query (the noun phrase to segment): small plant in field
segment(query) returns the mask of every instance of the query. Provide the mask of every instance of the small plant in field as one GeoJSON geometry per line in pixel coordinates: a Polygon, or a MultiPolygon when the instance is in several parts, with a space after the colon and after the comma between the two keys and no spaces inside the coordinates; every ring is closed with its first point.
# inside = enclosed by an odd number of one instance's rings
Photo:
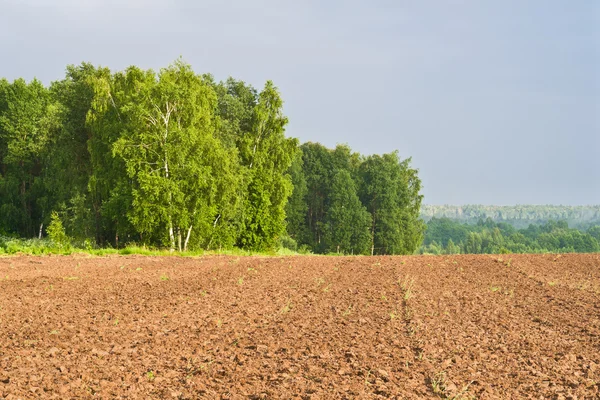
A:
{"type": "Polygon", "coordinates": [[[389,313],[390,319],[393,320],[397,319],[399,316],[398,310],[396,308],[395,310],[389,313]]]}
{"type": "Polygon", "coordinates": [[[155,375],[154,371],[151,370],[147,372],[146,375],[147,380],[151,382],[155,379],[155,375]]]}
{"type": "Polygon", "coordinates": [[[48,334],[53,335],[58,335],[59,333],[59,331],[57,330],[53,330],[48,334]]]}
{"type": "Polygon", "coordinates": [[[413,291],[412,291],[414,284],[414,278],[410,277],[409,275],[405,276],[403,280],[399,280],[398,282],[401,288],[404,292],[404,300],[408,300],[412,298],[413,296],[413,291]]]}
{"type": "Polygon", "coordinates": [[[143,268],[140,267],[136,268],[136,271],[141,271],[142,269],[143,268]]]}
{"type": "Polygon", "coordinates": [[[81,279],[79,277],[75,276],[66,276],[68,277],[64,277],[63,280],[69,281],[81,279]]]}
{"type": "Polygon", "coordinates": [[[319,277],[315,279],[315,284],[316,282],[317,287],[325,283],[325,279],[321,277],[319,277]]]}
{"type": "Polygon", "coordinates": [[[346,311],[344,311],[343,316],[345,317],[351,314],[353,310],[353,305],[349,305],[346,311]]]}
{"type": "Polygon", "coordinates": [[[239,285],[243,285],[244,279],[243,275],[242,277],[239,277],[237,283],[239,285]]]}
{"type": "Polygon", "coordinates": [[[170,279],[168,275],[164,274],[162,274],[160,278],[161,281],[169,281],[170,279]]]}
{"type": "Polygon", "coordinates": [[[558,284],[556,283],[558,282],[553,281],[549,281],[551,282],[548,282],[548,285],[552,287],[558,284]]]}
{"type": "Polygon", "coordinates": [[[288,300],[287,304],[282,308],[280,312],[281,314],[285,314],[289,312],[293,307],[292,302],[288,300]]]}
{"type": "MultiPolygon", "coordinates": [[[[466,385],[459,391],[455,393],[449,393],[448,387],[447,377],[445,372],[441,371],[433,375],[429,379],[433,392],[443,399],[448,400],[468,400],[475,399],[475,397],[468,393],[468,389],[472,382],[466,385]]],[[[451,391],[455,391],[455,385],[451,385],[454,387],[451,391]]]]}
{"type": "Polygon", "coordinates": [[[448,396],[447,399],[450,400],[472,400],[477,398],[475,396],[468,393],[469,386],[474,382],[470,382],[470,383],[464,386],[458,393],[453,396],[448,396]]]}
{"type": "Polygon", "coordinates": [[[371,369],[370,371],[369,369],[365,375],[365,381],[364,379],[365,386],[370,386],[373,384],[370,382],[370,378],[372,373],[371,369]]]}
{"type": "Polygon", "coordinates": [[[202,297],[206,297],[207,295],[207,294],[206,290],[202,290],[201,292],[200,290],[200,294],[202,297]]]}
{"type": "Polygon", "coordinates": [[[413,316],[413,312],[412,310],[409,306],[405,306],[405,318],[408,322],[409,321],[411,320],[413,316]]]}
{"type": "Polygon", "coordinates": [[[435,395],[436,394],[441,395],[445,393],[446,389],[446,373],[442,371],[437,373],[430,377],[430,382],[432,389],[435,395]]]}
{"type": "Polygon", "coordinates": [[[492,292],[496,292],[500,290],[502,288],[498,286],[491,286],[490,289],[492,292]]]}

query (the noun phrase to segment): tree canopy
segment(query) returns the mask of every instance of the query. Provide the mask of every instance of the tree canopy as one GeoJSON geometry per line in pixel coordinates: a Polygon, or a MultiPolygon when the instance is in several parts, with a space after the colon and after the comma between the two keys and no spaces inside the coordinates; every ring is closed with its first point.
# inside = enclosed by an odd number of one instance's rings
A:
{"type": "Polygon", "coordinates": [[[410,159],[401,160],[396,153],[364,157],[343,144],[331,150],[317,143],[299,144],[298,140],[284,135],[288,120],[283,111],[283,100],[274,82],[267,81],[261,91],[233,77],[219,83],[209,74],[200,75],[180,59],[157,72],[133,66],[118,72],[86,63],[67,67],[65,77],[45,87],[40,81],[0,80],[0,234],[26,238],[51,236],[81,244],[119,247],[133,243],[179,250],[239,247],[254,250],[271,250],[284,241],[315,252],[349,254],[404,254],[413,252],[421,242],[422,224],[418,217],[422,197],[417,171],[410,167],[410,159]]]}

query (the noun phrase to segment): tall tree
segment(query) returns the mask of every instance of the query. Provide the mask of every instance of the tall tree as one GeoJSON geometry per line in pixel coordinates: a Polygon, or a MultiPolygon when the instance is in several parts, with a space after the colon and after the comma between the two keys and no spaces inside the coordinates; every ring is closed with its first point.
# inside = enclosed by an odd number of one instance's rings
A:
{"type": "Polygon", "coordinates": [[[247,190],[243,205],[242,226],[238,244],[242,247],[253,249],[267,249],[275,246],[277,238],[285,232],[285,207],[292,190],[291,178],[287,172],[293,160],[298,147],[298,139],[286,138],[283,132],[288,121],[282,112],[283,102],[277,89],[269,80],[259,95],[257,104],[254,111],[251,131],[243,135],[238,142],[238,146],[243,167],[247,170],[247,190]]]}
{"type": "Polygon", "coordinates": [[[287,234],[293,239],[304,243],[307,237],[310,237],[305,221],[308,208],[307,197],[308,192],[306,178],[303,169],[303,154],[302,150],[298,150],[293,162],[288,171],[292,180],[293,190],[286,207],[287,234]]]}
{"type": "Polygon", "coordinates": [[[98,181],[94,176],[101,172],[98,163],[92,159],[92,150],[98,158],[97,145],[102,142],[103,150],[102,154],[111,153],[106,149],[109,144],[102,132],[94,131],[88,122],[93,113],[93,102],[97,100],[99,87],[96,82],[110,77],[110,71],[105,68],[97,68],[87,62],[77,66],[71,65],[67,66],[65,79],[52,83],[51,91],[59,104],[60,127],[52,143],[51,150],[52,156],[48,165],[50,177],[47,181],[47,190],[52,196],[54,204],[52,208],[62,210],[66,229],[69,235],[80,239],[94,237],[98,243],[103,243],[105,239],[103,228],[101,211],[103,199],[99,192],[98,181]]]}
{"type": "Polygon", "coordinates": [[[400,161],[397,152],[387,154],[370,156],[360,165],[361,187],[361,199],[371,214],[372,218],[371,231],[371,254],[409,254],[414,252],[423,240],[424,224],[419,218],[419,212],[422,199],[420,193],[420,181],[415,170],[410,167],[410,159],[400,161]]]}
{"type": "Polygon", "coordinates": [[[124,125],[120,138],[113,145],[114,154],[123,159],[129,177],[132,181],[132,207],[128,217],[139,232],[164,238],[171,249],[186,249],[195,226],[205,226],[208,220],[216,226],[220,217],[219,208],[227,197],[222,193],[236,187],[234,174],[230,169],[229,155],[215,136],[215,119],[216,95],[210,84],[194,73],[188,65],[178,61],[169,67],[161,70],[158,75],[151,71],[142,71],[132,66],[121,76],[129,85],[126,91],[118,96],[116,103],[124,125]]]}
{"type": "Polygon", "coordinates": [[[360,158],[357,153],[353,153],[347,145],[339,145],[333,150],[327,148],[321,144],[308,142],[301,146],[303,157],[303,170],[307,186],[306,203],[306,226],[305,233],[301,240],[304,244],[308,244],[314,251],[321,252],[325,251],[323,239],[325,232],[325,220],[331,197],[333,175],[339,170],[344,170],[349,172],[353,180],[356,179],[360,158]]]}
{"type": "Polygon", "coordinates": [[[332,180],[330,204],[326,214],[325,223],[325,246],[328,252],[363,254],[368,253],[370,245],[370,236],[371,216],[361,202],[357,194],[356,188],[349,172],[345,170],[338,170],[332,180]]]}
{"type": "Polygon", "coordinates": [[[21,79],[17,79],[11,84],[3,80],[0,85],[0,210],[4,220],[0,224],[5,224],[4,230],[15,232],[23,236],[33,236],[36,231],[36,225],[41,227],[45,217],[44,213],[47,202],[43,192],[43,182],[44,164],[52,131],[57,128],[56,107],[48,90],[36,79],[28,83],[21,79]]]}

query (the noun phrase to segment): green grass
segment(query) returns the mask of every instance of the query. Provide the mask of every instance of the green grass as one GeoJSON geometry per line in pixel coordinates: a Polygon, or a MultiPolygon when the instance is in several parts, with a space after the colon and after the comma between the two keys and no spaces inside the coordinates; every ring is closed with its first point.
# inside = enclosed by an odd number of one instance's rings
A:
{"type": "Polygon", "coordinates": [[[178,256],[191,257],[207,255],[257,256],[290,256],[294,255],[307,254],[306,252],[301,253],[284,248],[270,251],[251,251],[237,248],[216,250],[197,250],[181,252],[177,251],[172,252],[167,249],[144,247],[146,246],[131,245],[120,249],[108,248],[92,248],[82,242],[80,246],[76,245],[72,246],[60,246],[54,243],[49,239],[23,239],[0,236],[0,256],[20,254],[29,255],[61,255],[84,254],[95,256],[120,255],[170,256],[178,256]]]}

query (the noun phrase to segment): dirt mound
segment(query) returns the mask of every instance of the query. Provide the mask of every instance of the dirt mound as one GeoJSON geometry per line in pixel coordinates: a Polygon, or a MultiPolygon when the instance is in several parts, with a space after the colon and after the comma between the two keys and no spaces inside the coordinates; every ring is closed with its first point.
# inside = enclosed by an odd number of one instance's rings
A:
{"type": "Polygon", "coordinates": [[[468,399],[523,398],[600,399],[600,254],[584,255],[549,255],[362,257],[232,257],[218,256],[195,258],[119,256],[103,257],[0,257],[0,398],[169,398],[180,399],[213,398],[445,398],[468,399]]]}

